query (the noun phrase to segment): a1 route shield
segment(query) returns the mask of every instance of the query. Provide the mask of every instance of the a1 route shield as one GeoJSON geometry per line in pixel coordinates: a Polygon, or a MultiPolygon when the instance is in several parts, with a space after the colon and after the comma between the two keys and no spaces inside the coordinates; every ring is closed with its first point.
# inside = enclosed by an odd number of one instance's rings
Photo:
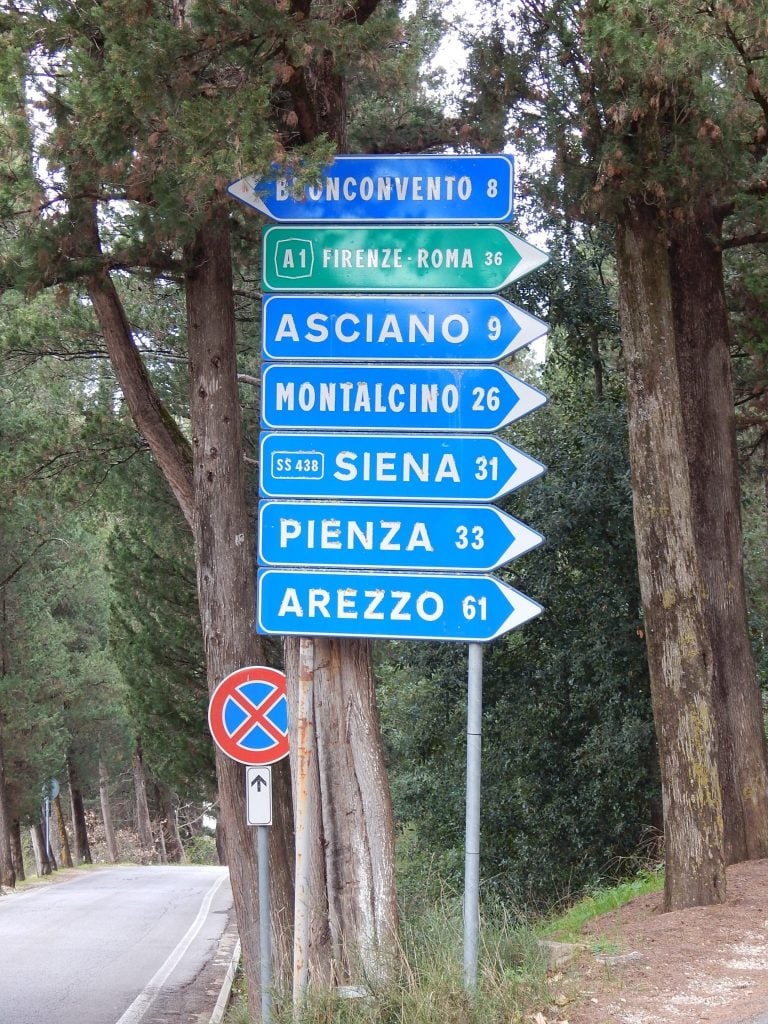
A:
{"type": "Polygon", "coordinates": [[[497,295],[438,296],[392,295],[267,295],[262,304],[262,353],[269,360],[325,360],[465,362],[496,362],[548,333],[548,325],[497,295]]]}
{"type": "Polygon", "coordinates": [[[218,747],[233,760],[248,765],[267,765],[283,759],[289,752],[286,678],[284,672],[264,666],[251,666],[234,671],[221,681],[211,696],[208,715],[209,729],[218,747]]]}
{"type": "Polygon", "coordinates": [[[454,365],[273,363],[262,369],[262,427],[274,429],[321,430],[390,430],[394,428],[415,431],[462,431],[493,432],[521,418],[546,403],[546,395],[495,365],[454,365]]]}
{"type": "Polygon", "coordinates": [[[504,222],[511,219],[513,211],[514,158],[505,154],[471,155],[367,154],[336,156],[314,184],[307,185],[299,196],[294,195],[292,176],[276,173],[273,178],[261,179],[251,175],[232,183],[227,190],[233,197],[275,220],[286,222],[318,221],[377,222],[383,221],[442,222],[504,222]]]}
{"type": "Polygon", "coordinates": [[[297,569],[265,568],[257,572],[258,605],[257,631],[264,634],[480,642],[490,641],[537,616],[544,610],[535,602],[491,575],[346,571],[330,572],[297,569]]]}
{"type": "Polygon", "coordinates": [[[498,292],[546,262],[548,255],[502,227],[494,225],[427,225],[419,227],[409,225],[377,226],[286,227],[270,226],[263,231],[262,283],[264,291],[285,292],[498,292]]]}
{"type": "Polygon", "coordinates": [[[339,568],[478,571],[491,571],[540,545],[544,537],[492,505],[444,505],[438,508],[434,504],[402,503],[263,501],[259,508],[259,560],[263,565],[339,568]]]}
{"type": "Polygon", "coordinates": [[[347,433],[343,434],[263,432],[261,436],[259,485],[261,497],[424,501],[429,500],[442,502],[463,501],[492,502],[543,474],[546,466],[494,435],[398,434],[347,433]]]}

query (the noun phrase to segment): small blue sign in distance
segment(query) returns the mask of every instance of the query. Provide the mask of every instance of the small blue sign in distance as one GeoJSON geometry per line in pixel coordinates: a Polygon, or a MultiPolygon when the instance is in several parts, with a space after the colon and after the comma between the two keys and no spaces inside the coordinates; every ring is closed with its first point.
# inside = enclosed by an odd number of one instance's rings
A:
{"type": "Polygon", "coordinates": [[[461,574],[340,571],[332,572],[295,568],[263,568],[257,572],[257,632],[264,634],[364,638],[416,639],[469,642],[487,642],[534,618],[543,611],[541,606],[492,575],[461,574]]]}
{"type": "Polygon", "coordinates": [[[492,505],[445,505],[438,508],[433,504],[395,503],[264,501],[259,505],[259,562],[264,565],[339,568],[426,570],[491,571],[540,545],[544,537],[492,505]]]}
{"type": "Polygon", "coordinates": [[[386,221],[441,222],[506,222],[513,216],[514,167],[513,158],[505,154],[473,155],[376,155],[338,155],[323,172],[318,183],[304,187],[303,196],[296,197],[292,191],[293,180],[290,174],[261,180],[252,175],[229,184],[228,191],[232,196],[274,220],[285,222],[319,221],[374,222],[386,221]]]}
{"type": "Polygon", "coordinates": [[[492,502],[543,474],[546,466],[494,435],[395,434],[346,433],[342,434],[263,432],[260,446],[260,494],[264,497],[280,498],[492,502]]]}
{"type": "Polygon", "coordinates": [[[495,365],[435,366],[400,364],[361,364],[271,363],[262,368],[262,427],[280,429],[328,430],[349,429],[363,430],[462,431],[493,432],[537,409],[548,400],[543,393],[495,365]]]}
{"type": "Polygon", "coordinates": [[[496,362],[548,333],[548,324],[495,295],[458,296],[374,295],[290,295],[274,294],[265,296],[262,305],[262,353],[269,360],[357,360],[368,361],[405,360],[443,362],[496,362]]]}

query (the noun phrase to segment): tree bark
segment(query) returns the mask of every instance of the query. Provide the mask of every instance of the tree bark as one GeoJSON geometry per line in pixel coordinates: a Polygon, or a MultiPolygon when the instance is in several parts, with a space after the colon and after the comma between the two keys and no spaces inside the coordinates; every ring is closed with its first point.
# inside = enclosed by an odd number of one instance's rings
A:
{"type": "Polygon", "coordinates": [[[118,850],[112,818],[109,790],[109,773],[105,762],[100,757],[99,762],[99,783],[100,803],[105,833],[105,838],[107,853],[107,859],[109,863],[116,863],[118,859],[118,850]]]}
{"type": "MultiPolygon", "coordinates": [[[[311,811],[318,828],[311,857],[312,886],[324,885],[324,896],[314,900],[311,925],[310,964],[314,978],[322,983],[331,977],[342,983],[369,978],[381,979],[394,961],[397,913],[394,867],[394,829],[391,799],[381,740],[372,666],[370,641],[314,639],[314,722],[317,750],[317,777],[311,781],[309,798],[320,802],[311,811]],[[330,963],[323,960],[327,950],[333,957],[330,963]],[[328,921],[321,920],[327,906],[328,921]]],[[[334,53],[327,49],[302,75],[289,82],[303,139],[308,142],[324,131],[334,142],[339,153],[347,152],[346,82],[336,67],[334,53]],[[311,109],[307,102],[307,89],[312,97],[311,109]]],[[[295,714],[299,677],[299,640],[288,638],[284,647],[291,714],[295,714]]],[[[338,8],[338,19],[364,23],[377,6],[377,1],[338,8]]]]}
{"type": "Polygon", "coordinates": [[[14,817],[11,828],[11,852],[14,871],[17,882],[26,880],[26,876],[23,859],[21,835],[21,827],[19,819],[14,817]]]}
{"type": "Polygon", "coordinates": [[[322,816],[330,929],[337,975],[342,982],[359,981],[367,977],[381,981],[392,966],[397,926],[393,838],[394,824],[376,705],[370,642],[363,641],[315,639],[315,695],[322,816]]]}
{"type": "Polygon", "coordinates": [[[70,802],[71,816],[74,840],[74,857],[77,863],[93,863],[89,844],[82,793],[77,772],[72,761],[68,758],[66,764],[66,770],[70,802]]]}
{"type": "MultiPolygon", "coordinates": [[[[310,813],[316,828],[315,842],[310,857],[310,890],[314,895],[310,932],[310,966],[313,979],[321,983],[333,980],[338,984],[385,977],[392,964],[398,923],[395,900],[394,823],[375,698],[370,641],[309,639],[313,649],[315,730],[317,754],[313,775],[308,781],[306,798],[315,803],[310,813]]],[[[289,680],[299,680],[299,641],[286,639],[286,672],[289,680]]],[[[296,751],[294,699],[292,706],[291,750],[296,751]]]]}
{"type": "Polygon", "coordinates": [[[693,521],[705,596],[704,607],[713,656],[715,719],[718,743],[718,765],[723,804],[726,863],[768,856],[768,771],[761,699],[749,634],[742,551],[741,501],[729,343],[730,337],[720,244],[721,225],[712,212],[711,203],[705,200],[689,217],[671,225],[670,265],[682,409],[692,500],[693,521]]]}
{"type": "Polygon", "coordinates": [[[16,873],[13,860],[11,835],[12,829],[12,822],[6,780],[2,729],[3,723],[3,718],[0,714],[0,887],[14,888],[16,883],[16,873]]]}
{"type": "Polygon", "coordinates": [[[296,854],[295,862],[296,910],[295,917],[301,918],[305,926],[303,936],[295,919],[296,933],[294,937],[294,995],[303,999],[307,985],[302,984],[302,975],[316,987],[330,987],[336,977],[333,960],[326,874],[326,838],[323,831],[314,677],[315,671],[315,641],[311,638],[287,638],[285,644],[285,664],[290,710],[289,720],[296,854]]]}
{"type": "MultiPolygon", "coordinates": [[[[261,643],[255,632],[255,595],[252,526],[247,513],[242,453],[241,416],[237,378],[235,326],[227,207],[214,207],[186,255],[189,268],[186,277],[191,420],[195,500],[193,522],[200,613],[210,690],[234,670],[262,661],[261,643]]],[[[251,1011],[256,1015],[260,1006],[258,915],[258,879],[255,831],[247,825],[243,768],[217,749],[216,757],[223,839],[230,872],[247,977],[251,1011]]],[[[291,873],[291,805],[289,767],[280,761],[273,771],[273,825],[270,831],[271,908],[276,966],[289,963],[290,925],[293,900],[291,873]]]]}
{"type": "MultiPolygon", "coordinates": [[[[12,821],[7,785],[3,737],[3,731],[6,721],[5,716],[0,710],[0,887],[15,888],[16,876],[13,860],[11,839],[12,821]]],[[[5,588],[0,588],[0,680],[7,675],[6,648],[7,610],[5,588]]]]}
{"type": "Polygon", "coordinates": [[[718,774],[714,669],[704,601],[706,582],[700,563],[693,521],[693,502],[686,453],[682,389],[676,349],[667,235],[658,209],[640,203],[628,204],[618,227],[617,244],[620,312],[629,401],[629,439],[638,562],[654,714],[661,768],[665,845],[665,906],[666,910],[723,902],[726,891],[723,812],[718,774]]]}
{"type": "MultiPolygon", "coordinates": [[[[193,502],[191,468],[188,447],[178,426],[163,405],[153,388],[146,369],[132,336],[123,307],[109,274],[103,271],[88,279],[88,292],[103,334],[111,365],[122,391],[134,422],[149,446],[188,523],[191,523],[193,502]]],[[[90,244],[94,252],[101,253],[95,210],[91,210],[83,220],[83,230],[90,234],[90,244]]]]}
{"type": "Polygon", "coordinates": [[[62,810],[60,793],[52,801],[52,813],[55,826],[55,834],[58,841],[59,863],[61,867],[72,868],[73,864],[68,836],[62,810]]]}
{"type": "Polygon", "coordinates": [[[151,859],[154,855],[154,842],[151,825],[151,820],[147,798],[146,781],[146,776],[143,759],[143,754],[140,741],[137,739],[132,758],[132,771],[136,808],[136,818],[138,839],[140,848],[144,857],[151,859]]]}
{"type": "Polygon", "coordinates": [[[160,820],[156,822],[156,829],[155,833],[157,837],[156,843],[157,851],[157,855],[160,863],[165,865],[169,863],[165,838],[164,824],[162,820],[160,820]]]}
{"type": "Polygon", "coordinates": [[[163,818],[161,823],[168,862],[179,863],[185,860],[183,846],[179,830],[174,795],[170,788],[167,784],[160,782],[156,786],[158,803],[162,810],[163,818]]]}
{"type": "Polygon", "coordinates": [[[39,822],[35,822],[30,828],[30,835],[36,867],[37,877],[43,877],[52,873],[52,865],[46,849],[42,828],[39,822]]]}

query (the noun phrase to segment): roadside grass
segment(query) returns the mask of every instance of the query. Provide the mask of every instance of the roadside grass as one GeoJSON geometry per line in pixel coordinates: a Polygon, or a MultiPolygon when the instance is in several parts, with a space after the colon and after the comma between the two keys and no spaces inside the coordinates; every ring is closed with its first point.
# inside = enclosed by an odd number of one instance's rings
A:
{"type": "MultiPolygon", "coordinates": [[[[400,948],[386,981],[370,978],[356,990],[310,991],[302,1010],[295,1015],[289,998],[276,994],[273,1006],[273,1024],[516,1024],[547,1003],[546,965],[532,930],[509,916],[494,914],[494,919],[482,921],[477,986],[472,995],[465,991],[463,977],[463,931],[461,901],[455,897],[447,897],[401,924],[400,948]]],[[[249,1018],[242,1005],[235,1006],[225,1018],[225,1024],[248,1024],[249,1018]]]]}
{"type": "Polygon", "coordinates": [[[642,869],[633,878],[608,886],[594,889],[591,893],[577,901],[563,913],[548,920],[536,930],[539,937],[562,942],[578,942],[582,927],[590,920],[617,909],[638,897],[660,891],[664,884],[663,868],[659,867],[642,869]]]}
{"type": "MultiPolygon", "coordinates": [[[[310,991],[304,1006],[295,1014],[288,995],[275,993],[273,1004],[273,1024],[524,1024],[551,1005],[560,975],[548,976],[546,952],[539,941],[583,942],[580,932],[585,923],[642,895],[657,891],[664,883],[660,870],[644,870],[631,880],[595,890],[558,916],[535,922],[528,921],[499,904],[486,911],[481,922],[477,988],[470,994],[465,990],[463,976],[463,925],[461,897],[443,892],[432,905],[419,900],[402,915],[400,945],[395,962],[385,981],[369,978],[359,991],[310,991]]],[[[224,1024],[251,1024],[242,992],[224,1018],[224,1024]]],[[[599,937],[590,944],[594,952],[617,951],[609,937],[599,937]]]]}

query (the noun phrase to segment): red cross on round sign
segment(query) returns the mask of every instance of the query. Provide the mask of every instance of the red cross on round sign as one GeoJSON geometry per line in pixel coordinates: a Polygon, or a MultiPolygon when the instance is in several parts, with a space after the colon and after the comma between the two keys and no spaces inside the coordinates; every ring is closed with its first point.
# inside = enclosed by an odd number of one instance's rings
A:
{"type": "Polygon", "coordinates": [[[279,670],[262,666],[252,666],[234,671],[218,684],[210,699],[208,717],[210,731],[218,747],[232,759],[247,765],[267,765],[283,759],[289,753],[288,732],[288,717],[285,674],[279,670]]]}

